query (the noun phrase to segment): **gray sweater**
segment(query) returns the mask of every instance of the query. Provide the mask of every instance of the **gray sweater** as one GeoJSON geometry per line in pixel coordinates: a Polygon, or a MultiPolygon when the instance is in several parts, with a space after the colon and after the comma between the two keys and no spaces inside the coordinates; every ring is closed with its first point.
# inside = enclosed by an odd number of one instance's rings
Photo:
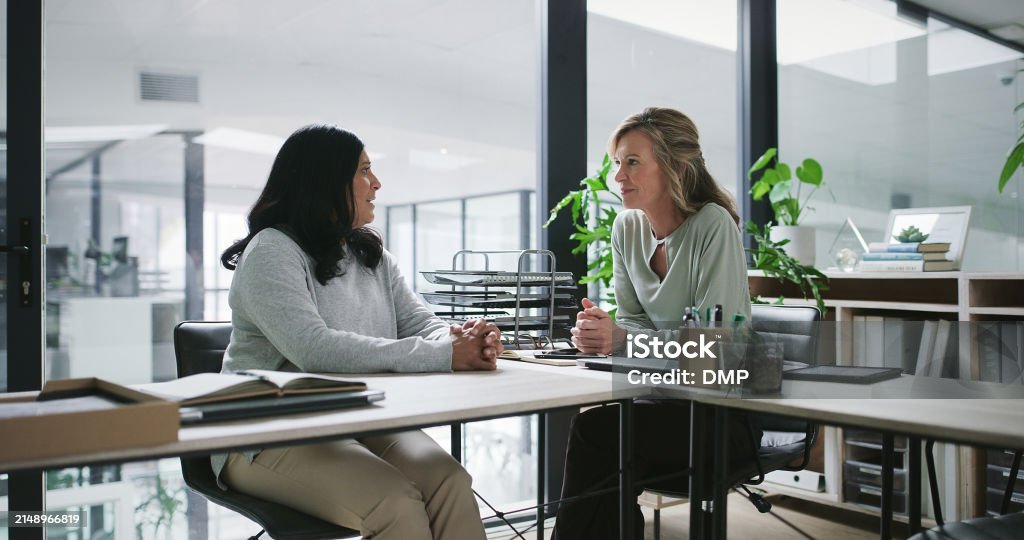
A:
{"type": "Polygon", "coordinates": [[[265,229],[254,236],[241,257],[233,277],[229,297],[233,328],[223,367],[224,372],[255,368],[288,371],[325,372],[426,372],[451,370],[452,345],[447,324],[422,305],[402,277],[391,254],[385,251],[379,267],[371,270],[356,262],[349,252],[341,263],[344,273],[321,285],[314,276],[315,262],[287,234],[275,229],[265,229]]]}
{"type": "MultiPolygon", "coordinates": [[[[232,280],[228,303],[232,310],[232,335],[225,355],[223,373],[253,368],[286,371],[363,373],[376,372],[426,372],[451,370],[452,347],[449,326],[422,305],[402,277],[391,254],[385,250],[380,264],[375,270],[359,265],[348,251],[341,263],[344,273],[321,285],[314,276],[315,262],[287,234],[275,229],[265,229],[254,236],[240,258],[232,280]]],[[[211,464],[221,488],[226,489],[219,476],[227,460],[227,454],[211,455],[211,464]]],[[[257,450],[244,452],[251,463],[257,450]]]]}
{"type": "Polygon", "coordinates": [[[626,210],[617,215],[612,234],[614,284],[617,306],[616,323],[627,330],[666,330],[678,328],[685,306],[698,306],[703,317],[706,307],[721,303],[726,322],[737,312],[750,316],[750,303],[745,258],[739,229],[728,212],[717,204],[709,203],[687,219],[665,238],[668,271],[663,282],[652,269],[649,262],[657,245],[647,216],[641,210],[626,210]]]}

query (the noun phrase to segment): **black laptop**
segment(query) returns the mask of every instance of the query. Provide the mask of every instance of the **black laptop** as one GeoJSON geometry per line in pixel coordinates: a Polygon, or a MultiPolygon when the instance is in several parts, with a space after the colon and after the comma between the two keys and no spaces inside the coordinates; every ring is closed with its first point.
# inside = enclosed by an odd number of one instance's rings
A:
{"type": "Polygon", "coordinates": [[[289,395],[277,397],[260,397],[248,399],[216,402],[180,407],[181,424],[185,425],[311,412],[348,408],[368,405],[384,399],[384,392],[376,389],[352,392],[335,392],[289,395]]]}

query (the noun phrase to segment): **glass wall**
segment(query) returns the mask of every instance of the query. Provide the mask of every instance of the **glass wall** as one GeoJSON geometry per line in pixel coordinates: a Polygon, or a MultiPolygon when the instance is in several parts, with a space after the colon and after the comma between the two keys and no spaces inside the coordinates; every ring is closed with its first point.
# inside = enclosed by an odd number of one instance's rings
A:
{"type": "MultiPolygon", "coordinates": [[[[707,2],[699,0],[643,0],[625,3],[614,0],[589,0],[587,25],[588,174],[597,169],[607,148],[608,138],[619,122],[649,106],[672,107],[686,113],[698,127],[703,154],[710,171],[721,185],[735,196],[737,189],[737,68],[736,59],[737,19],[736,2],[707,2]]],[[[588,293],[593,297],[602,297],[600,287],[595,284],[588,293]]],[[[610,188],[617,193],[619,188],[611,180],[609,175],[610,188]]]]}
{"type": "MultiPolygon", "coordinates": [[[[505,226],[465,220],[469,229],[450,226],[461,207],[429,202],[535,188],[538,54],[534,2],[527,0],[474,2],[404,3],[257,0],[253,2],[141,3],[130,0],[96,2],[49,0],[45,3],[46,99],[46,206],[49,243],[46,377],[97,376],[128,384],[175,377],[171,331],[182,318],[229,320],[227,293],[233,274],[219,266],[219,253],[245,232],[245,216],[266,179],[274,155],[287,134],[310,122],[335,123],[362,137],[382,185],[377,207],[416,204],[434,227],[423,231],[418,252],[409,245],[391,245],[408,279],[420,268],[450,264],[452,252],[464,246],[504,245],[505,226]]],[[[115,476],[51,484],[50,505],[83,504],[107,516],[94,523],[119,538],[142,526],[144,538],[166,534],[153,528],[160,509],[147,506],[132,515],[132,510],[158,493],[182,500],[173,518],[173,537],[237,538],[256,531],[184,492],[176,459],[120,466],[115,476]],[[88,491],[91,482],[106,488],[88,491]]],[[[534,445],[528,418],[525,430],[481,423],[467,430],[467,437],[491,445],[466,460],[480,464],[479,490],[510,501],[532,496],[509,493],[497,477],[486,478],[483,454],[534,445]]],[[[380,211],[374,227],[399,234],[412,231],[413,215],[394,211],[388,224],[380,211]]],[[[470,204],[466,210],[476,217],[495,210],[470,204]]],[[[75,478],[83,475],[73,470],[54,473],[75,478]]],[[[522,477],[532,481],[536,475],[527,467],[522,477]]],[[[521,467],[505,458],[504,466],[521,467]]]]}
{"type": "Polygon", "coordinates": [[[819,190],[803,223],[817,228],[817,266],[834,266],[827,251],[844,220],[850,216],[869,241],[882,241],[890,209],[971,205],[973,210],[962,269],[969,271],[1014,271],[1024,268],[1024,223],[1019,172],[1000,196],[995,187],[1008,150],[1016,140],[1019,119],[1012,110],[1024,97],[1019,71],[1024,65],[1022,54],[932,19],[922,23],[897,16],[894,2],[779,0],[779,141],[783,160],[794,164],[809,156],[820,161],[831,194],[819,190]]]}

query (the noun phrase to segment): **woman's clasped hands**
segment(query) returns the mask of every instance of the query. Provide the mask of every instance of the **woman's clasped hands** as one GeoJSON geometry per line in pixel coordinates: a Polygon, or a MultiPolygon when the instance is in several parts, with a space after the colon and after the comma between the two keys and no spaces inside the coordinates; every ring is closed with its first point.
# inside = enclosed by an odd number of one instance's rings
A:
{"type": "Polygon", "coordinates": [[[477,370],[496,370],[496,358],[504,351],[500,331],[493,322],[487,322],[481,319],[474,319],[465,322],[461,325],[451,325],[450,330],[453,347],[452,360],[452,371],[477,370]]]}
{"type": "Polygon", "coordinates": [[[615,324],[608,312],[600,308],[588,298],[583,298],[582,303],[583,310],[577,313],[576,325],[571,330],[573,344],[583,353],[609,354],[621,348],[626,338],[626,331],[615,324]]]}

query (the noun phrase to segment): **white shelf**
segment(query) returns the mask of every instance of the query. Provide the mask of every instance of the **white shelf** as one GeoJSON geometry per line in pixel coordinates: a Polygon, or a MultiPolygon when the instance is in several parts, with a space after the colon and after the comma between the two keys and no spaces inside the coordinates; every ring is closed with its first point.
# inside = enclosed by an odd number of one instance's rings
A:
{"type": "MultiPolygon", "coordinates": [[[[952,304],[943,304],[900,302],[868,301],[863,300],[825,300],[825,305],[830,308],[845,308],[860,309],[927,312],[959,313],[959,306],[952,304]]],[[[815,306],[816,302],[812,300],[807,300],[800,298],[786,298],[783,305],[798,305],[815,306]]],[[[778,298],[768,297],[762,297],[764,301],[773,302],[778,298]]],[[[1011,308],[998,308],[1002,310],[1011,308]]]]}
{"type": "Polygon", "coordinates": [[[1024,307],[971,307],[969,310],[969,314],[974,315],[991,315],[1014,316],[1024,316],[1024,307]]]}

